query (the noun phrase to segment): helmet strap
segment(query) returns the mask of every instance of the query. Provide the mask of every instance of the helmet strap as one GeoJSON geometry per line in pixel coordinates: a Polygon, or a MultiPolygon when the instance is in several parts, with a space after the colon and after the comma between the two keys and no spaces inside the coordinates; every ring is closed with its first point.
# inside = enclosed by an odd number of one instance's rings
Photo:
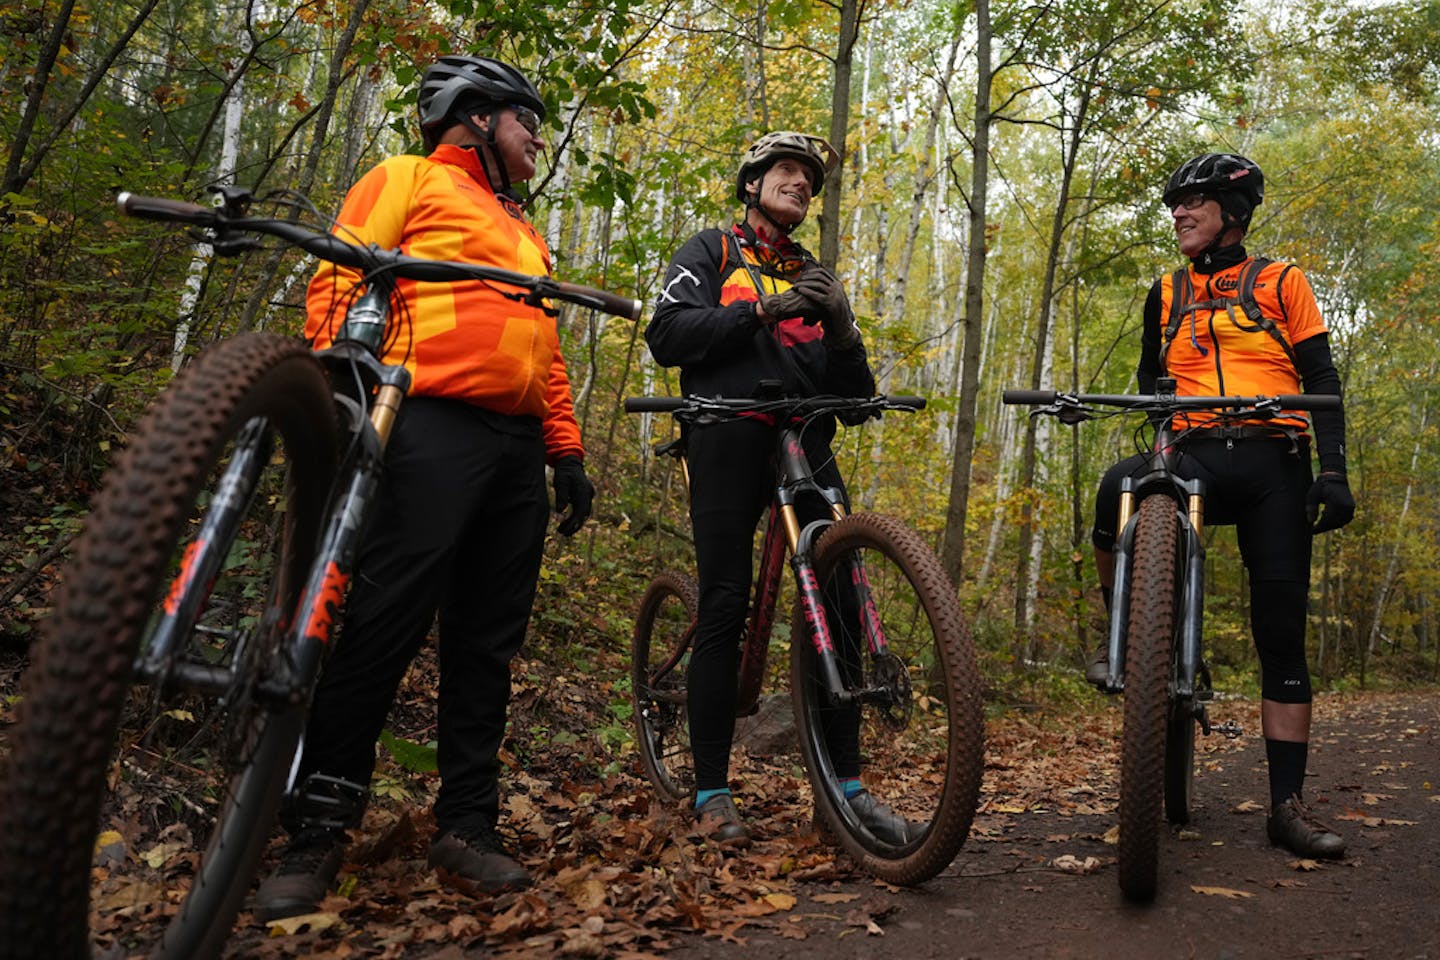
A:
{"type": "Polygon", "coordinates": [[[497,151],[495,131],[501,106],[495,104],[488,114],[488,128],[483,128],[473,121],[471,111],[463,112],[459,121],[474,135],[480,139],[479,143],[465,145],[470,149],[474,150],[481,161],[480,165],[493,192],[498,193],[508,193],[512,187],[508,169],[497,151]],[[496,183],[490,168],[492,164],[498,174],[500,183],[496,183]]]}

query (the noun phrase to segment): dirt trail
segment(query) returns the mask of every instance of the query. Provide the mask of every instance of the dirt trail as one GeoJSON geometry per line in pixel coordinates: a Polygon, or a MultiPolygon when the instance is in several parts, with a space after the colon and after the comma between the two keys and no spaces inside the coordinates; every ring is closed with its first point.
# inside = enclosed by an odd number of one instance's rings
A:
{"type": "MultiPolygon", "coordinates": [[[[1135,908],[1119,896],[1113,847],[1103,839],[1114,823],[1115,783],[1110,759],[1097,759],[1082,782],[1059,786],[1047,800],[1025,801],[1026,790],[990,790],[974,835],[951,868],[919,890],[894,890],[859,881],[805,889],[793,910],[734,932],[734,941],[690,937],[670,956],[688,958],[768,957],[837,959],[881,956],[915,958],[1187,958],[1365,958],[1369,960],[1440,958],[1440,698],[1430,693],[1326,697],[1318,701],[1306,800],[1349,840],[1348,858],[1336,864],[1302,864],[1266,842],[1261,805],[1266,799],[1263,753],[1253,707],[1221,704],[1216,717],[1238,716],[1247,732],[1238,742],[1203,743],[1192,826],[1162,839],[1160,893],[1152,905],[1135,908]],[[1054,864],[1064,856],[1101,862],[1092,874],[1067,874],[1054,864]]],[[[1007,771],[987,771],[987,789],[1006,783],[1007,771]]]]}

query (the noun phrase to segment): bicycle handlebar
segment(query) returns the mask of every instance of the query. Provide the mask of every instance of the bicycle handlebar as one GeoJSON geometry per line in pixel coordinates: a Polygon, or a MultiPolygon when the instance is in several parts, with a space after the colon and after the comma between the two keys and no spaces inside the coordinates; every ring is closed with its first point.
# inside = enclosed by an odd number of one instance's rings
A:
{"type": "Polygon", "coordinates": [[[846,397],[824,395],[811,397],[759,398],[739,398],[687,396],[683,397],[629,397],[623,402],[626,413],[666,412],[738,416],[749,413],[803,412],[810,413],[850,411],[879,412],[885,410],[903,410],[916,411],[925,408],[927,398],[916,396],[898,396],[846,397]]]}
{"type": "Polygon", "coordinates": [[[348,243],[337,237],[290,221],[229,215],[219,208],[183,201],[137,195],[126,191],[116,197],[117,206],[127,215],[155,221],[180,223],[220,232],[237,230],[274,236],[321,259],[368,272],[382,270],[413,280],[437,282],[477,280],[515,286],[543,297],[562,300],[633,320],[640,318],[643,302],[586,286],[559,281],[549,277],[524,274],[485,265],[413,257],[394,250],[348,243]]]}
{"type": "Polygon", "coordinates": [[[1063,405],[1071,408],[1091,405],[1171,411],[1210,410],[1231,408],[1270,407],[1291,410],[1331,410],[1340,408],[1341,398],[1335,395],[1319,394],[1260,396],[1224,396],[1218,397],[1153,395],[1067,393],[1051,390],[1007,389],[1002,392],[1002,403],[1017,405],[1063,405]]]}

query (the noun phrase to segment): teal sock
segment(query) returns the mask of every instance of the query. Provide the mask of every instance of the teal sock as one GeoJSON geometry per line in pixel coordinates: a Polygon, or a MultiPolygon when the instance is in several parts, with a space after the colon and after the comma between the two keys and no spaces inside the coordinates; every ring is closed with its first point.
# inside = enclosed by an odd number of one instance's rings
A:
{"type": "Polygon", "coordinates": [[[695,808],[697,809],[714,796],[721,795],[729,795],[731,791],[727,788],[719,788],[721,789],[699,790],[696,791],[695,808]]]}
{"type": "Polygon", "coordinates": [[[865,789],[858,777],[854,778],[845,778],[840,780],[839,783],[846,799],[850,798],[861,792],[865,789]]]}

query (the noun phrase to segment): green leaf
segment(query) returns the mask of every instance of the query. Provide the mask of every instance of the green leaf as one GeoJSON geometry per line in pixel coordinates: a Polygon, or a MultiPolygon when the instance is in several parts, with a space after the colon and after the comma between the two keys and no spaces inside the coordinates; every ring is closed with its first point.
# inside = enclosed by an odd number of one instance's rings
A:
{"type": "Polygon", "coordinates": [[[423,744],[396,736],[387,729],[381,732],[380,741],[392,755],[402,768],[414,773],[433,773],[438,771],[438,752],[434,742],[423,744]]]}

